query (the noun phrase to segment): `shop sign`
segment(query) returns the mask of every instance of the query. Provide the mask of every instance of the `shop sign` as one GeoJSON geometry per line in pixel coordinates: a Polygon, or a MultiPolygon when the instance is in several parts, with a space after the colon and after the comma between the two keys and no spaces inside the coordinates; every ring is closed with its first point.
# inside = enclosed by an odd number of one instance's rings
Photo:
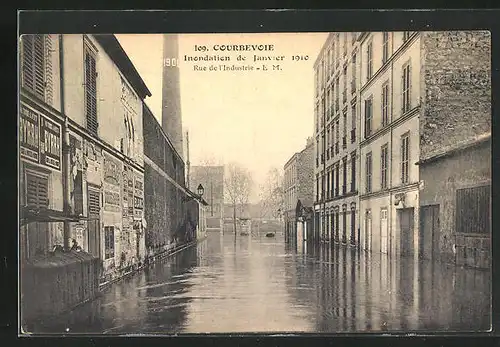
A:
{"type": "Polygon", "coordinates": [[[39,114],[22,104],[21,103],[20,108],[19,140],[20,142],[20,154],[23,158],[39,163],[39,114]]]}

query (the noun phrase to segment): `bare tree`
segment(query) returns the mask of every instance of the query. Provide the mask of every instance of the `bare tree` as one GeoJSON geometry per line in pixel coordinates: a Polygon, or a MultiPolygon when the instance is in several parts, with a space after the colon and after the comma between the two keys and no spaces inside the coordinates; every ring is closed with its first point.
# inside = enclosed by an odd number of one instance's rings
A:
{"type": "Polygon", "coordinates": [[[265,182],[261,185],[260,196],[262,212],[262,216],[274,217],[278,217],[279,211],[284,212],[284,201],[283,178],[283,174],[278,168],[273,168],[268,171],[265,182]]]}
{"type": "Polygon", "coordinates": [[[253,187],[253,181],[251,173],[246,168],[234,163],[230,163],[227,168],[224,180],[224,189],[226,200],[231,204],[233,212],[233,223],[235,235],[236,235],[236,212],[238,208],[241,208],[248,204],[253,187]]]}

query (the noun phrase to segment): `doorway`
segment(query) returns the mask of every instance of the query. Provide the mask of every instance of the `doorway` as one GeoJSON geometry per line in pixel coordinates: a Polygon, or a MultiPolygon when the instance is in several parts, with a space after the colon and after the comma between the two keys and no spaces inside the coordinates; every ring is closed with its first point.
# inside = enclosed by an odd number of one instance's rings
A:
{"type": "Polygon", "coordinates": [[[414,208],[406,208],[398,210],[399,221],[400,231],[400,248],[402,256],[408,256],[413,255],[414,250],[413,247],[414,246],[413,231],[414,208]]]}
{"type": "Polygon", "coordinates": [[[419,246],[419,258],[424,259],[433,260],[437,259],[439,251],[439,205],[429,205],[425,206],[422,206],[420,212],[419,246]]]}
{"type": "Polygon", "coordinates": [[[371,211],[367,211],[366,215],[365,224],[365,250],[370,251],[371,251],[371,242],[372,228],[371,211]]]}

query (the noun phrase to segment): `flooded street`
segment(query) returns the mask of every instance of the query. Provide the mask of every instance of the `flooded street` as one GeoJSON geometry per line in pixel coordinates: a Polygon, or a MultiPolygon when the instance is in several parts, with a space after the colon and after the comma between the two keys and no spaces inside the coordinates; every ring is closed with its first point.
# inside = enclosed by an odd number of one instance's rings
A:
{"type": "Polygon", "coordinates": [[[125,334],[153,333],[164,334],[187,333],[266,332],[332,332],[431,331],[467,331],[488,330],[490,321],[490,272],[422,262],[416,265],[407,259],[397,261],[382,255],[367,255],[351,248],[326,245],[316,249],[287,246],[279,233],[274,239],[261,236],[238,236],[236,242],[231,234],[208,234],[207,239],[198,245],[175,255],[171,258],[106,289],[98,299],[68,314],[41,321],[28,329],[34,333],[92,333],[125,334]]]}

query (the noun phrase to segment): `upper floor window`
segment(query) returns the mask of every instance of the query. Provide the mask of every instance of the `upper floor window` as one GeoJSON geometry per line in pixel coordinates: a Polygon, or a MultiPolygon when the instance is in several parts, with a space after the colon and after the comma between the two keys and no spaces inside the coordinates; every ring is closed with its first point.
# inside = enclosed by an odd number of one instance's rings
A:
{"type": "Polygon", "coordinates": [[[403,67],[402,78],[402,112],[404,113],[410,110],[411,106],[411,96],[410,92],[411,82],[411,67],[410,63],[408,63],[403,67]]]}
{"type": "Polygon", "coordinates": [[[97,136],[98,129],[97,108],[97,83],[96,52],[86,40],[84,48],[84,84],[85,104],[86,124],[89,131],[97,136]]]}
{"type": "Polygon", "coordinates": [[[383,189],[387,188],[388,174],[387,176],[388,166],[388,145],[386,144],[381,147],[381,189],[383,189]]]}
{"type": "Polygon", "coordinates": [[[405,184],[409,182],[409,134],[407,133],[401,137],[401,184],[405,184]]]}
{"type": "Polygon", "coordinates": [[[370,152],[366,154],[366,165],[365,163],[366,169],[365,167],[366,173],[366,183],[365,181],[366,187],[366,193],[370,193],[372,190],[372,153],[370,152]]]}
{"type": "Polygon", "coordinates": [[[51,83],[52,73],[51,68],[52,66],[50,57],[51,49],[51,40],[50,35],[28,35],[23,35],[21,41],[21,86],[29,90],[41,99],[47,102],[51,103],[51,83]]]}
{"type": "Polygon", "coordinates": [[[343,42],[344,40],[343,49],[343,55],[346,56],[347,54],[347,48],[348,42],[347,37],[348,33],[346,33],[348,32],[344,33],[344,38],[343,42]]]}
{"type": "Polygon", "coordinates": [[[373,101],[371,97],[366,100],[365,101],[365,137],[369,137],[371,135],[372,131],[372,122],[373,114],[372,103],[373,101]]]}
{"type": "Polygon", "coordinates": [[[382,89],[382,126],[386,126],[388,124],[389,118],[389,85],[387,81],[383,86],[382,89]]]}
{"type": "Polygon", "coordinates": [[[372,42],[369,42],[367,46],[367,79],[369,79],[372,77],[373,73],[373,49],[372,42]]]}
{"type": "Polygon", "coordinates": [[[389,57],[389,33],[387,32],[383,32],[383,48],[382,61],[383,63],[387,62],[387,61],[389,57]]]}

